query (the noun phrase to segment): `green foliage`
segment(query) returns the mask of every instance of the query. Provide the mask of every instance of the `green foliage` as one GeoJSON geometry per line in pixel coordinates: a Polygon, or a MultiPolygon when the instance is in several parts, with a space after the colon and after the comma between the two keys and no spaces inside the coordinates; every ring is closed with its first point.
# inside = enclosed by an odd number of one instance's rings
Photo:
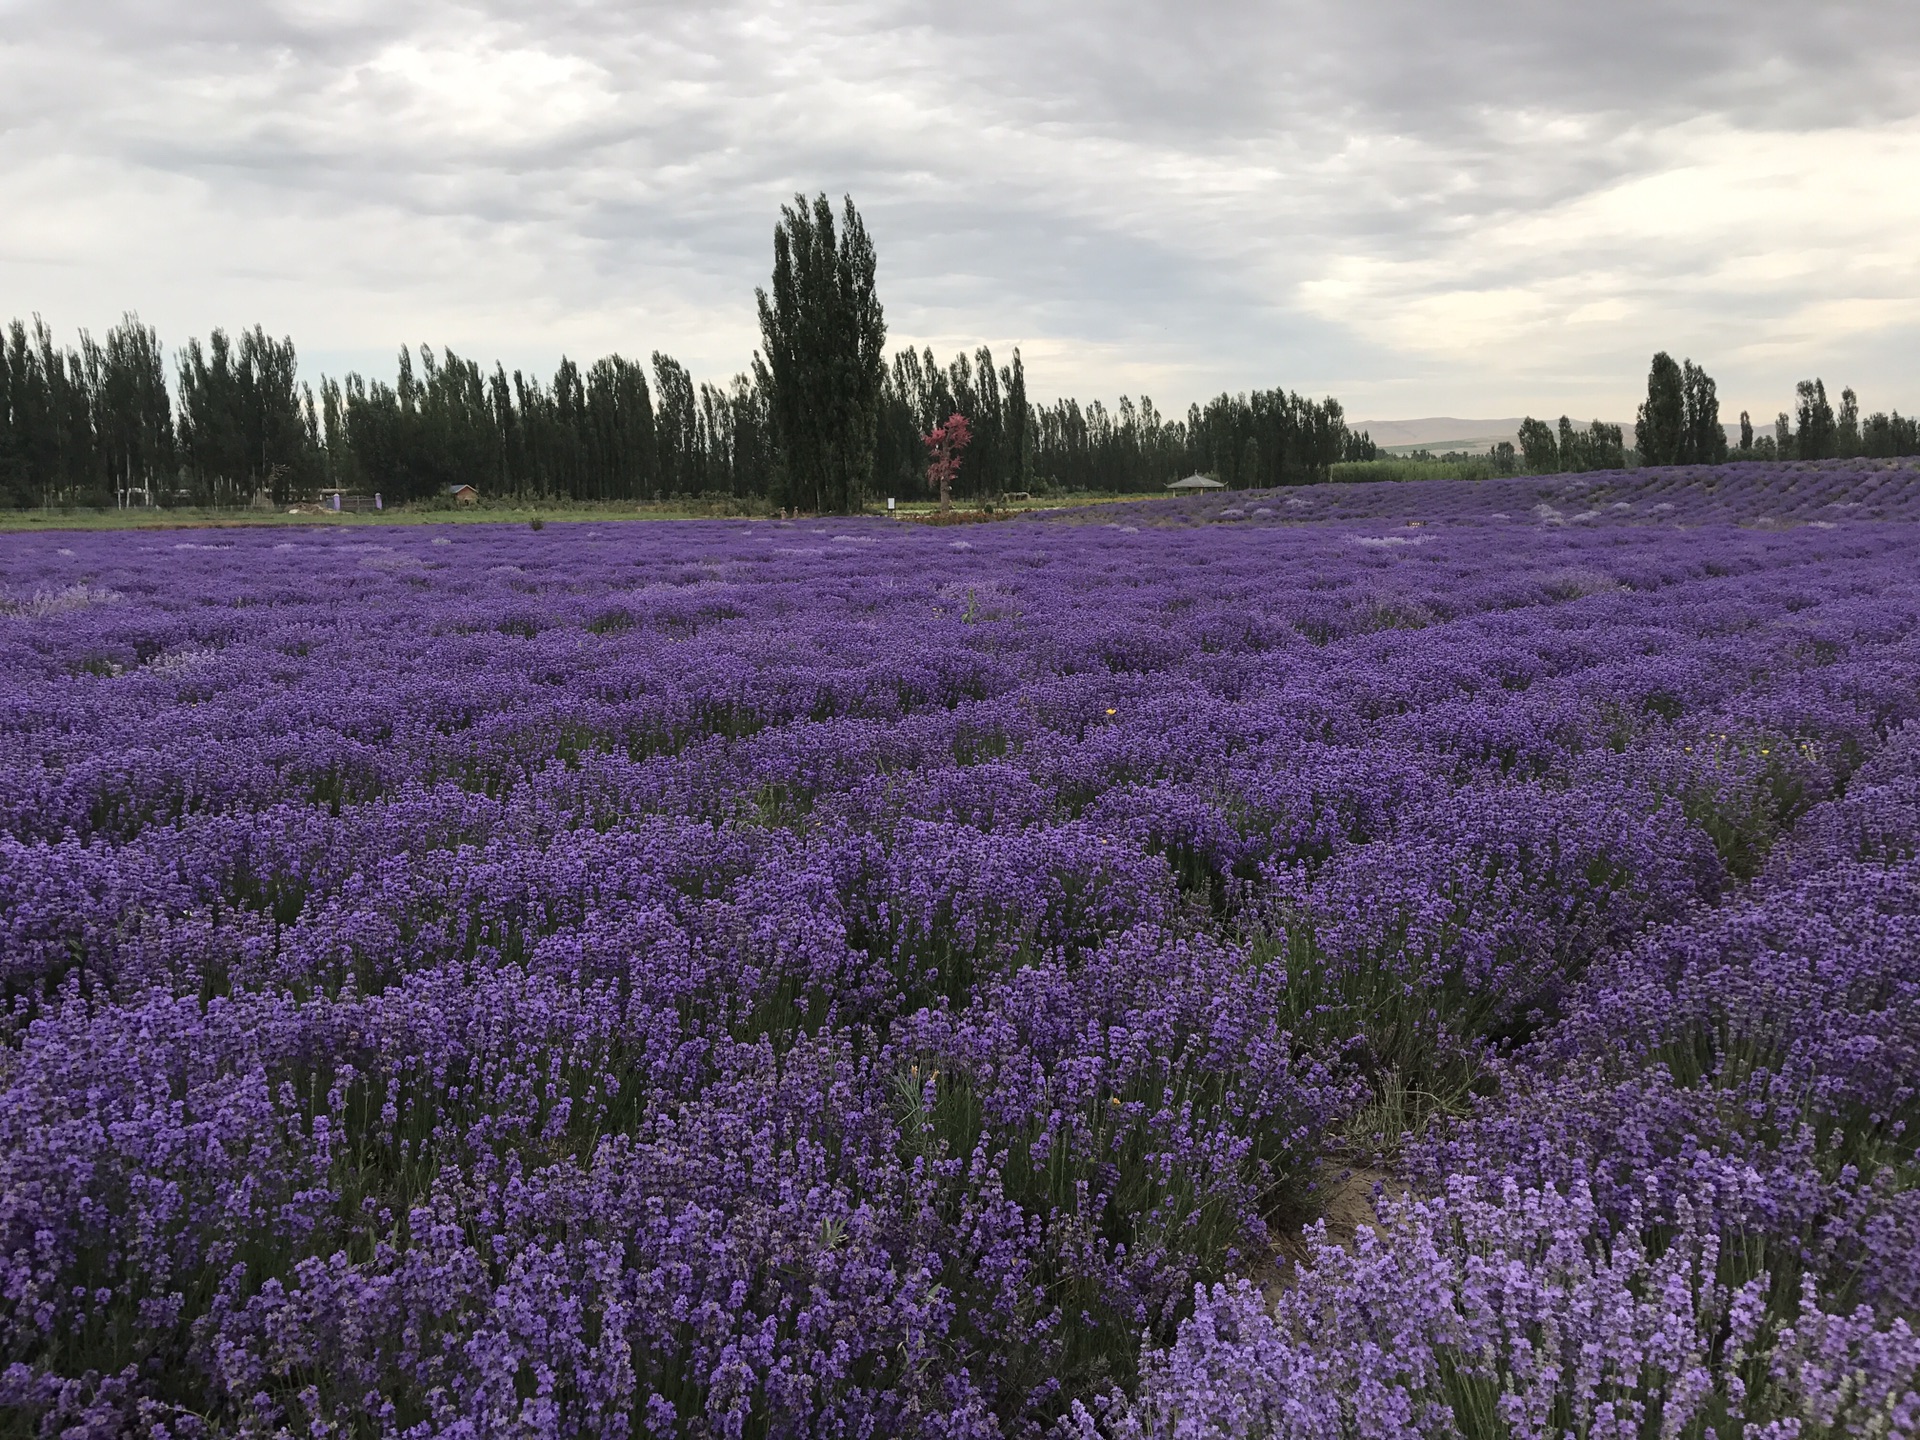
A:
{"type": "Polygon", "coordinates": [[[831,206],[823,192],[811,204],[798,195],[776,228],[772,295],[756,290],[764,353],[754,364],[769,395],[783,464],[784,494],[793,508],[811,512],[847,512],[859,508],[872,483],[884,364],[885,320],[875,287],[876,252],[850,197],[845,197],[839,234],[831,206]]]}
{"type": "Polygon", "coordinates": [[[1687,429],[1686,406],[1686,382],[1681,367],[1663,350],[1653,357],[1647,381],[1647,397],[1639,409],[1636,426],[1636,445],[1643,464],[1656,466],[1680,463],[1687,429]]]}
{"type": "Polygon", "coordinates": [[[1842,456],[1855,456],[1861,454],[1861,433],[1858,400],[1855,391],[1849,387],[1842,390],[1842,401],[1837,420],[1836,453],[1842,456]]]}
{"type": "Polygon", "coordinates": [[[1576,430],[1564,414],[1559,421],[1562,469],[1577,472],[1625,468],[1625,449],[1621,426],[1607,424],[1595,418],[1585,430],[1576,430]]]}
{"type": "MultiPolygon", "coordinates": [[[[270,338],[261,327],[189,341],[177,355],[177,412],[158,335],[130,313],[99,343],[82,330],[77,349],[62,349],[40,317],[0,334],[0,510],[148,507],[219,512],[249,506],[268,518],[326,486],[414,506],[444,502],[449,486],[472,483],[488,506],[640,503],[705,515],[858,509],[883,496],[911,503],[926,493],[925,435],[952,414],[965,415],[972,437],[951,490],[960,501],[995,506],[1005,495],[1158,493],[1169,480],[1204,472],[1239,490],[1315,482],[1446,478],[1622,468],[1629,457],[1621,426],[1526,419],[1517,438],[1481,454],[1386,456],[1367,434],[1350,430],[1337,399],[1312,400],[1280,388],[1222,395],[1170,417],[1148,397],[1032,403],[1019,350],[1002,366],[985,345],[940,365],[929,348],[882,357],[886,329],[873,285],[874,249],[849,201],[839,221],[823,197],[782,210],[772,296],[760,296],[766,357],[724,385],[696,381],[680,362],[656,350],[647,363],[611,353],[584,367],[563,356],[550,381],[422,345],[400,349],[393,383],[356,374],[301,384],[293,340],[270,338]]],[[[1740,459],[1892,458],[1920,453],[1920,422],[1897,411],[1863,415],[1854,390],[1842,390],[1837,410],[1819,378],[1800,383],[1795,415],[1781,411],[1769,436],[1741,412],[1740,459]]],[[[1654,357],[1634,437],[1640,464],[1717,464],[1730,456],[1712,376],[1663,352],[1654,357]]]]}
{"type": "Polygon", "coordinates": [[[1682,377],[1684,407],[1682,438],[1676,463],[1691,464],[1721,464],[1728,458],[1728,447],[1724,429],[1720,422],[1716,384],[1702,369],[1689,360],[1684,363],[1682,377]]]}
{"type": "Polygon", "coordinates": [[[183,478],[192,497],[203,504],[232,504],[263,491],[281,505],[316,479],[317,436],[311,433],[312,396],[307,390],[303,407],[295,346],[290,338],[275,341],[257,324],[232,344],[224,332],[215,328],[204,351],[197,339],[190,340],[179,358],[179,443],[183,478]]]}
{"type": "Polygon", "coordinates": [[[1886,458],[1920,453],[1920,420],[1903,416],[1896,409],[1890,415],[1884,412],[1871,415],[1862,424],[1861,455],[1874,458],[1886,458]]]}
{"type": "Polygon", "coordinates": [[[1429,479],[1452,479],[1477,480],[1489,478],[1498,472],[1493,464],[1483,458],[1447,459],[1408,456],[1404,457],[1385,457],[1368,461],[1342,462],[1331,466],[1329,477],[1333,482],[1393,482],[1429,479]]]}
{"type": "Polygon", "coordinates": [[[1797,387],[1797,427],[1794,437],[1795,450],[1801,459],[1823,459],[1835,453],[1838,436],[1838,426],[1822,379],[1800,381],[1797,387]]]}
{"type": "MultiPolygon", "coordinates": [[[[1725,431],[1720,421],[1716,381],[1690,359],[1677,365],[1665,351],[1655,354],[1648,375],[1647,397],[1639,409],[1636,425],[1636,446],[1642,464],[1651,466],[1685,464],[1721,464],[1730,456],[1725,431]]],[[[1743,446],[1751,449],[1749,424],[1743,446]]]]}
{"type": "Polygon", "coordinates": [[[1517,434],[1526,470],[1530,473],[1547,473],[1560,469],[1558,445],[1553,431],[1546,423],[1529,416],[1524,419],[1517,434]]]}
{"type": "Polygon", "coordinates": [[[162,481],[171,486],[175,462],[174,421],[164,362],[156,334],[131,313],[99,343],[82,330],[79,351],[61,351],[44,322],[36,314],[31,331],[16,319],[0,337],[0,505],[108,505],[137,492],[144,500],[162,481]]]}

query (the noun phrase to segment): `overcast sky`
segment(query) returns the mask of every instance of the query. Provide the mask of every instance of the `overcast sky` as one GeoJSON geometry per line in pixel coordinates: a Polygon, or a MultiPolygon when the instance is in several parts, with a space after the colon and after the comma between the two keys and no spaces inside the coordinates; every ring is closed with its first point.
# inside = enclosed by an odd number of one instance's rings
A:
{"type": "Polygon", "coordinates": [[[310,373],[358,368],[389,375],[402,340],[547,370],[560,354],[673,352],[704,378],[742,370],[757,340],[751,290],[766,280],[777,208],[797,190],[853,194],[878,245],[881,295],[895,343],[1022,348],[1036,394],[1151,394],[1164,411],[1225,388],[1277,385],[1340,396],[1356,418],[1537,413],[1629,419],[1654,348],[1695,357],[1720,379],[1725,417],[1786,407],[1802,374],[1856,386],[1866,408],[1920,409],[1920,3],[1874,3],[1180,3],[807,3],[449,4],[423,0],[0,0],[0,316],[41,311],[65,340],[136,308],[171,347],[218,324],[291,334],[310,373]]]}

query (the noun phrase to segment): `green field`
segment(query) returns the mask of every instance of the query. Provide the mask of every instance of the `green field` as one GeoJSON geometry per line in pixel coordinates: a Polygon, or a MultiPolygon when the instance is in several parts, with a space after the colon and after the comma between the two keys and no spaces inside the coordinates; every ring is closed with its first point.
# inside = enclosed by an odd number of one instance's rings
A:
{"type": "Polygon", "coordinates": [[[1456,479],[1479,480],[1493,477],[1497,473],[1490,461],[1479,458],[1460,461],[1422,460],[1395,457],[1374,460],[1337,463],[1331,467],[1331,479],[1336,482],[1393,482],[1427,479],[1456,479]]]}

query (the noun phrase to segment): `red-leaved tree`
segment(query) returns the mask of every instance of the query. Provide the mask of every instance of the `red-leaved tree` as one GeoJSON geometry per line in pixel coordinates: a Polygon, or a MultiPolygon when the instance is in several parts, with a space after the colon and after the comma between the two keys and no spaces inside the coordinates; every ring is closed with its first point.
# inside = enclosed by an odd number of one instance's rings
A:
{"type": "Polygon", "coordinates": [[[961,469],[962,453],[971,439],[970,428],[966,416],[955,412],[923,439],[930,452],[928,475],[929,483],[938,487],[941,512],[948,512],[951,508],[950,486],[961,469]]]}

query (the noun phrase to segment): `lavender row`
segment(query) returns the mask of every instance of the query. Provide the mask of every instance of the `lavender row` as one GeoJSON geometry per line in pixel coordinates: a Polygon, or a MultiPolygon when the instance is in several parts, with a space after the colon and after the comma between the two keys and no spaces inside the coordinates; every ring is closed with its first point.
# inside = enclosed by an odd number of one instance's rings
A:
{"type": "MultiPolygon", "coordinates": [[[[1731,524],[1762,528],[1807,525],[1828,529],[1863,523],[1920,520],[1920,493],[1912,460],[1777,462],[1737,461],[1724,466],[1673,466],[1653,469],[1406,483],[1355,483],[1209,495],[1128,507],[1131,523],[1186,525],[1223,522],[1276,524],[1334,520],[1401,519],[1502,526],[1595,527],[1731,524]]],[[[1085,511],[1059,512],[1059,519],[1084,523],[1085,511]]]]}
{"type": "MultiPolygon", "coordinates": [[[[41,1428],[221,1433],[1036,1434],[1135,1376],[1146,1333],[1150,1396],[1199,1285],[1266,1271],[1273,1235],[1312,1216],[1325,1163],[1380,1085],[1521,1095],[1595,1010],[1593,979],[1812,865],[1809,846],[1900,845],[1901,804],[1870,785],[1883,737],[1920,712],[1920,595],[1904,525],[1694,530],[1527,525],[1492,542],[1439,490],[1424,523],[1139,531],[1061,527],[671,526],[37,538],[0,556],[0,971],[9,1001],[0,1105],[0,1401],[41,1428]]],[[[1700,1247],[1733,1222],[1653,1163],[1586,1167],[1582,1193],[1532,1170],[1492,1109],[1430,1169],[1490,1176],[1471,1197],[1497,1226],[1507,1176],[1617,1228],[1633,1204],[1689,1210],[1700,1247]]],[[[1792,1222],[1867,1275],[1887,1214],[1860,1185],[1792,1222]]],[[[1903,1282],[1883,1265],[1841,1298],[1897,1308],[1903,1282]]],[[[1771,1138],[1753,1141],[1784,1176],[1816,1161],[1771,1138]]]]}
{"type": "Polygon", "coordinates": [[[1845,795],[1812,810],[1749,893],[1625,947],[1589,972],[1563,1021],[1507,1066],[1500,1091],[1473,1119],[1415,1150],[1416,1197],[1384,1203],[1382,1223],[1343,1248],[1320,1231],[1299,1284],[1270,1303],[1245,1284],[1203,1290],[1175,1345],[1149,1351],[1141,1393],[1075,1412],[1082,1435],[1187,1436],[1721,1435],[1898,1435],[1920,1430],[1920,1210],[1915,1145],[1920,1119],[1920,729],[1908,728],[1854,778],[1845,795]]]}

